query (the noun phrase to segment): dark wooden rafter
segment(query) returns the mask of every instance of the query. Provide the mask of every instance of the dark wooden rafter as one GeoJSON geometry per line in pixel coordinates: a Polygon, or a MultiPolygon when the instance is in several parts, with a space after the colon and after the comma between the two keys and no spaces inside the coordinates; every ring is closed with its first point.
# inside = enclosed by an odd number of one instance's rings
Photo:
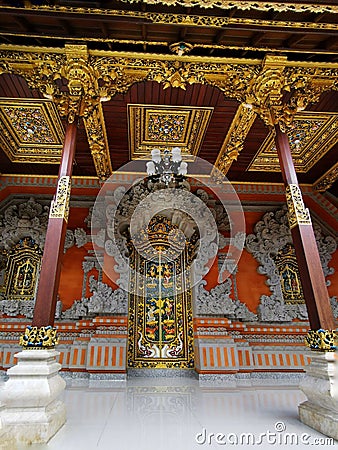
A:
{"type": "MultiPolygon", "coordinates": [[[[256,47],[265,37],[266,33],[262,32],[254,32],[250,40],[247,45],[249,47],[256,47]]],[[[248,50],[244,50],[241,55],[243,57],[247,54],[248,50]]]]}
{"type": "Polygon", "coordinates": [[[269,14],[269,19],[272,20],[277,20],[278,17],[280,13],[277,11],[271,10],[271,12],[269,14]]]}
{"type": "Polygon", "coordinates": [[[64,19],[59,19],[58,21],[63,30],[69,35],[75,35],[75,33],[74,29],[71,25],[69,21],[64,19]]]}
{"type": "Polygon", "coordinates": [[[324,17],[326,14],[326,12],[322,12],[324,13],[316,13],[314,19],[313,17],[313,22],[316,23],[317,23],[321,22],[324,18],[324,17]]]}
{"type": "Polygon", "coordinates": [[[293,48],[298,45],[301,41],[305,39],[307,35],[305,34],[293,34],[285,41],[284,42],[284,46],[287,48],[293,48]]]}
{"type": "MultiPolygon", "coordinates": [[[[188,27],[181,27],[179,31],[179,41],[183,41],[186,37],[188,31],[188,27]]],[[[191,10],[191,8],[189,7],[186,12],[187,15],[190,14],[191,10]]]]}
{"type": "Polygon", "coordinates": [[[336,36],[332,36],[328,38],[321,42],[320,46],[326,50],[338,50],[338,37],[336,36]]]}
{"type": "MultiPolygon", "coordinates": [[[[110,35],[109,32],[108,26],[106,22],[104,21],[101,22],[101,27],[102,33],[104,38],[108,39],[110,35]]],[[[112,44],[109,42],[107,42],[108,48],[111,50],[113,50],[112,44]]]]}
{"type": "MultiPolygon", "coordinates": [[[[227,31],[227,28],[219,30],[216,34],[213,40],[213,44],[218,44],[221,42],[225,35],[227,31]]],[[[228,16],[229,18],[233,18],[235,15],[237,11],[237,9],[235,6],[234,8],[230,10],[228,16]]],[[[209,52],[210,56],[214,51],[214,49],[211,49],[209,52]]]]}
{"type": "MultiPolygon", "coordinates": [[[[221,29],[221,30],[217,32],[213,40],[213,43],[217,44],[220,43],[224,36],[225,36],[227,29],[221,29]]],[[[229,18],[235,17],[234,16],[237,10],[236,7],[229,12],[229,18]]]]}
{"type": "MultiPolygon", "coordinates": [[[[147,40],[147,34],[148,36],[147,30],[147,26],[146,24],[142,24],[141,27],[142,38],[144,41],[147,40]]],[[[147,48],[147,44],[145,42],[143,45],[143,49],[145,52],[147,48]]]]}
{"type": "Polygon", "coordinates": [[[26,18],[19,15],[15,15],[14,18],[15,22],[18,23],[21,29],[26,32],[34,32],[35,30],[35,28],[26,18]]]}

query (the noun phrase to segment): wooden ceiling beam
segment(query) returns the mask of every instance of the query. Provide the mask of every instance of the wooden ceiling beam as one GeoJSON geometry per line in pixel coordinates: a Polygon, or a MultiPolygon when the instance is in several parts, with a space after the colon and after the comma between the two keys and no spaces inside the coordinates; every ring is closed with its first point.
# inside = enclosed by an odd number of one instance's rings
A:
{"type": "Polygon", "coordinates": [[[337,49],[338,45],[338,37],[336,36],[332,36],[328,38],[320,43],[320,47],[325,48],[323,49],[330,50],[337,49]]]}
{"type": "Polygon", "coordinates": [[[31,32],[35,31],[35,27],[24,17],[20,16],[13,16],[15,21],[17,22],[23,31],[27,32],[31,32]]]}
{"type": "Polygon", "coordinates": [[[180,29],[179,36],[179,40],[184,40],[186,36],[187,32],[187,27],[184,27],[180,29]]]}
{"type": "Polygon", "coordinates": [[[58,21],[60,25],[66,33],[70,36],[74,35],[74,30],[73,28],[67,20],[63,19],[59,19],[58,21]]]}
{"type": "Polygon", "coordinates": [[[225,29],[223,29],[217,33],[213,40],[213,43],[216,44],[220,43],[220,42],[223,38],[225,35],[227,30],[225,29]]]}
{"type": "Polygon", "coordinates": [[[249,46],[253,47],[260,43],[264,38],[266,34],[267,33],[261,32],[257,32],[255,33],[254,33],[249,42],[248,45],[249,46]]]}
{"type": "Polygon", "coordinates": [[[142,39],[145,40],[147,39],[147,26],[144,24],[142,24],[141,27],[142,39]]]}
{"type": "MultiPolygon", "coordinates": [[[[265,33],[263,32],[257,32],[255,33],[254,33],[249,41],[248,40],[247,46],[254,47],[260,43],[264,38],[265,37],[265,33]]],[[[242,58],[243,57],[249,52],[246,50],[244,50],[241,54],[242,58]]]]}
{"type": "MultiPolygon", "coordinates": [[[[101,27],[102,33],[104,37],[104,38],[108,39],[109,37],[109,33],[107,23],[103,21],[102,23],[101,21],[101,27]]],[[[113,48],[113,47],[111,43],[109,42],[107,42],[108,47],[111,51],[113,48]]]]}
{"type": "Polygon", "coordinates": [[[291,48],[295,46],[303,40],[307,35],[305,34],[293,34],[284,42],[284,46],[288,48],[291,48]]]}
{"type": "MultiPolygon", "coordinates": [[[[222,40],[226,33],[227,29],[221,29],[215,36],[213,40],[214,45],[215,44],[219,44],[221,40],[222,40]]],[[[228,16],[230,19],[234,17],[237,11],[237,8],[235,7],[231,10],[230,11],[228,16]]],[[[209,51],[209,55],[211,55],[214,51],[214,49],[212,49],[209,51]]]]}
{"type": "Polygon", "coordinates": [[[324,17],[326,14],[326,12],[317,14],[316,15],[313,20],[313,22],[317,23],[321,21],[324,17]]]}
{"type": "Polygon", "coordinates": [[[273,10],[272,10],[269,15],[269,19],[272,20],[276,20],[279,15],[279,12],[277,12],[273,10]]]}
{"type": "Polygon", "coordinates": [[[109,38],[109,35],[107,23],[103,21],[102,23],[101,21],[101,27],[102,33],[105,38],[109,38]]]}
{"type": "MultiPolygon", "coordinates": [[[[142,38],[144,41],[147,40],[147,26],[144,24],[142,24],[141,27],[142,38]]],[[[145,43],[143,43],[143,49],[145,52],[147,48],[147,44],[145,43]]]]}
{"type": "Polygon", "coordinates": [[[235,7],[231,10],[230,10],[229,14],[229,18],[230,18],[234,17],[237,11],[237,7],[235,7]]]}

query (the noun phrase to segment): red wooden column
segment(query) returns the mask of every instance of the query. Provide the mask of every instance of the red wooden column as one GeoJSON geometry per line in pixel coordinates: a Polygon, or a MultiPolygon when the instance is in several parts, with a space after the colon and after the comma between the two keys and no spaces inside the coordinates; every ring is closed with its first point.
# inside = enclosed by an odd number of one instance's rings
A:
{"type": "Polygon", "coordinates": [[[32,324],[33,326],[40,327],[52,326],[54,323],[57,295],[59,284],[61,268],[61,259],[63,254],[68,218],[70,193],[71,185],[71,178],[76,145],[77,125],[75,121],[67,124],[59,172],[57,190],[51,205],[43,255],[38,288],[32,324]]]}
{"type": "Polygon", "coordinates": [[[320,330],[318,329],[331,330],[335,329],[334,319],[326,285],[325,278],[322,269],[318,250],[311,222],[309,211],[304,205],[291,153],[287,134],[283,133],[278,124],[275,125],[276,139],[276,146],[285,185],[290,227],[300,274],[310,325],[312,330],[320,330]]]}

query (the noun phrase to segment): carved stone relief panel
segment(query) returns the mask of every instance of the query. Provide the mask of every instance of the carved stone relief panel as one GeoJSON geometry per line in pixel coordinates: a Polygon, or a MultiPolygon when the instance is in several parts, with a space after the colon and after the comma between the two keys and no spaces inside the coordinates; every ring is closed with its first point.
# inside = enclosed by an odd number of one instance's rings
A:
{"type": "MultiPolygon", "coordinates": [[[[49,200],[13,196],[6,205],[0,209],[0,233],[1,237],[0,246],[0,312],[9,316],[23,315],[29,318],[33,316],[34,306],[40,268],[40,262],[44,246],[49,214],[49,200]]],[[[67,230],[64,251],[70,248],[75,244],[79,247],[86,244],[90,238],[82,227],[75,230],[67,230]]],[[[61,316],[62,304],[58,300],[56,317],[61,316]]]]}
{"type": "MultiPolygon", "coordinates": [[[[270,296],[262,295],[258,309],[258,318],[262,321],[281,322],[290,321],[296,318],[303,320],[307,319],[307,310],[304,302],[300,302],[300,284],[298,276],[298,271],[294,263],[290,263],[293,258],[293,244],[287,216],[287,209],[285,205],[283,208],[265,213],[260,221],[256,223],[253,234],[248,235],[246,239],[246,250],[250,252],[260,264],[257,272],[267,277],[267,284],[272,292],[270,296]],[[289,265],[286,258],[281,262],[283,253],[290,253],[289,265]]],[[[331,236],[323,236],[320,224],[314,223],[314,230],[323,270],[325,277],[333,273],[334,269],[328,265],[333,253],[337,248],[337,241],[331,236]]],[[[335,313],[337,317],[337,303],[335,298],[330,298],[335,313]]],[[[327,286],[331,282],[327,280],[327,286]]]]}

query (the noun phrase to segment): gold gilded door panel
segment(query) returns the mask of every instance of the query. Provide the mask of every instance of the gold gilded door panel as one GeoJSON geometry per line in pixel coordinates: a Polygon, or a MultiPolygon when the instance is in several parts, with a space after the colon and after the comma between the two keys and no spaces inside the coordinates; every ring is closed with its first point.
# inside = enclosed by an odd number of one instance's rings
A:
{"type": "Polygon", "coordinates": [[[186,249],[179,254],[178,258],[172,260],[169,246],[165,239],[166,232],[173,228],[167,223],[169,219],[159,216],[155,221],[151,221],[149,227],[159,229],[156,225],[160,224],[163,232],[160,240],[157,233],[157,243],[153,243],[150,253],[151,257],[147,259],[136,252],[132,254],[135,270],[135,278],[129,305],[129,329],[128,368],[194,368],[193,345],[193,337],[191,295],[186,275],[188,263],[186,258],[187,254],[186,249]],[[167,227],[162,227],[164,222],[167,227]]]}

